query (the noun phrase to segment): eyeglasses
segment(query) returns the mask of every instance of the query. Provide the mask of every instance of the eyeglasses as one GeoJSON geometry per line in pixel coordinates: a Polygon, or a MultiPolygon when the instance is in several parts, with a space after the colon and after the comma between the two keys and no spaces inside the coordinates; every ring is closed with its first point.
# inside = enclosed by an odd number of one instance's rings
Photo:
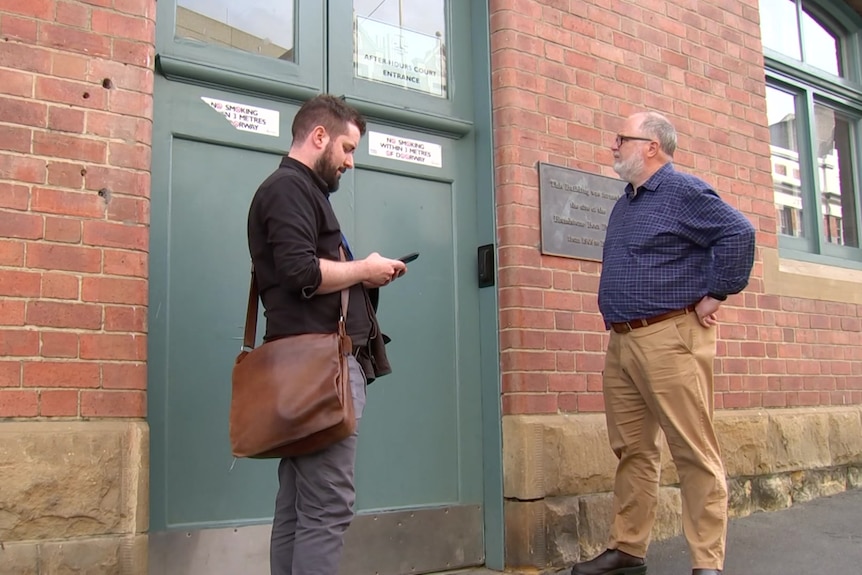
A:
{"type": "Polygon", "coordinates": [[[616,147],[620,147],[624,143],[627,141],[644,141],[651,142],[655,140],[652,138],[633,136],[620,135],[618,134],[615,139],[615,143],[616,147]]]}

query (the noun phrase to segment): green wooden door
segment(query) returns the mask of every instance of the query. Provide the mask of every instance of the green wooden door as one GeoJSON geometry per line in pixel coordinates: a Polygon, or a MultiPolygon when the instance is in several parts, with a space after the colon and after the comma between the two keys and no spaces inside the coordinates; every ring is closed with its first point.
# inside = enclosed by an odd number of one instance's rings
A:
{"type": "MultiPolygon", "coordinates": [[[[497,341],[493,326],[481,316],[482,298],[476,280],[476,246],[486,242],[492,214],[479,211],[477,187],[488,179],[477,172],[477,138],[473,120],[471,21],[475,7],[466,2],[440,2],[444,29],[437,41],[446,57],[414,68],[429,76],[444,67],[446,79],[420,91],[384,81],[386,71],[354,68],[354,38],[364,32],[379,44],[364,48],[368,54],[389,42],[393,24],[371,9],[356,0],[354,17],[350,1],[299,2],[290,14],[294,33],[290,38],[259,40],[267,32],[243,21],[242,4],[223,18],[194,0],[159,3],[159,71],[156,83],[152,204],[150,295],[149,411],[151,430],[151,574],[265,572],[268,558],[268,533],[276,487],[275,461],[233,460],[227,436],[231,365],[240,347],[249,268],[245,229],[247,208],[257,186],[276,166],[289,147],[291,118],[305,98],[323,90],[343,95],[369,117],[368,133],[356,155],[356,169],[347,173],[332,203],[358,257],[376,250],[393,258],[417,250],[421,254],[407,275],[382,291],[379,316],[382,328],[393,340],[388,349],[395,373],[372,384],[361,430],[357,469],[357,518],[347,538],[343,573],[397,573],[442,570],[485,563],[486,477],[483,473],[490,428],[492,449],[498,449],[483,397],[483,384],[498,366],[479,361],[497,341]]],[[[399,47],[434,46],[433,35],[399,37],[399,47]]]]}

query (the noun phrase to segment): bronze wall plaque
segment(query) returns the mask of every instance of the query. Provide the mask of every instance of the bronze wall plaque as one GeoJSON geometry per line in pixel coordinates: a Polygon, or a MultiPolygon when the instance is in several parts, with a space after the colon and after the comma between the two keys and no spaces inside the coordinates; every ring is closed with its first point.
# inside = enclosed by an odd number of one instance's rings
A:
{"type": "Polygon", "coordinates": [[[545,254],[602,262],[603,247],[610,213],[617,199],[624,193],[625,183],[619,179],[606,177],[551,164],[539,163],[539,177],[541,232],[541,252],[545,254]]]}

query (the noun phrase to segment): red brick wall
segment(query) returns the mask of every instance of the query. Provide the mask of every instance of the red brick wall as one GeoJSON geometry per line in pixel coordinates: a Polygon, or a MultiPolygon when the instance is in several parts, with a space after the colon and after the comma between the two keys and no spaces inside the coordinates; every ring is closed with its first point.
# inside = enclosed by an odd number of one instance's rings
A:
{"type": "MultiPolygon", "coordinates": [[[[680,133],[676,165],[709,181],[726,201],[742,210],[757,227],[759,247],[777,248],[765,99],[765,85],[756,0],[710,0],[698,2],[563,0],[491,0],[492,76],[496,166],[503,407],[506,414],[602,411],[601,374],[607,340],[596,301],[600,264],[540,254],[538,161],[615,177],[609,146],[624,117],[649,108],[668,115],[680,133]]],[[[743,294],[731,297],[722,309],[716,372],[716,406],[730,408],[862,403],[862,306],[782,297],[764,293],[762,260],[759,255],[750,285],[743,294]]]]}
{"type": "Polygon", "coordinates": [[[155,0],[6,0],[0,4],[0,417],[143,417],[146,413],[146,309],[155,0]]]}

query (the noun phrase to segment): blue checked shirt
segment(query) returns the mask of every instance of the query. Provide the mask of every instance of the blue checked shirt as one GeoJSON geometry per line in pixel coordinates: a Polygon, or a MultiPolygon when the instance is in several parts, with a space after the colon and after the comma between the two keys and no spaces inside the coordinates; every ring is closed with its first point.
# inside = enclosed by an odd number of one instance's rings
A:
{"type": "Polygon", "coordinates": [[[755,230],[746,217],[720,199],[707,183],[693,176],[676,171],[669,162],[636,190],[629,184],[624,195],[619,198],[611,213],[603,251],[603,263],[599,289],[599,307],[606,323],[615,323],[649,318],[696,303],[707,294],[725,295],[738,293],[747,285],[754,258],[755,230]]]}

